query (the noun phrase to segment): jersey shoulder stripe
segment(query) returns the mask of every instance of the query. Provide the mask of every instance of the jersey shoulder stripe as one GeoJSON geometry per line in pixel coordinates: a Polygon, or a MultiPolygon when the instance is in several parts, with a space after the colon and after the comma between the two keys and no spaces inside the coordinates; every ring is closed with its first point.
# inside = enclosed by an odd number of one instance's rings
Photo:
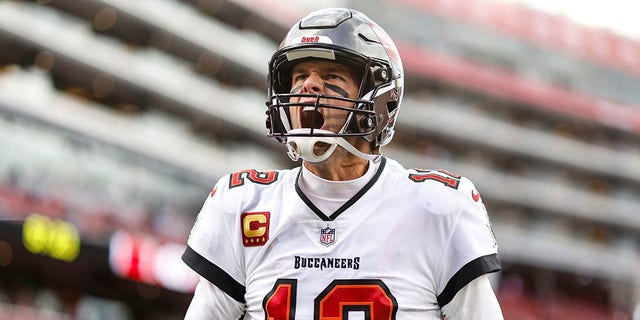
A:
{"type": "Polygon", "coordinates": [[[459,291],[468,284],[479,276],[501,270],[501,266],[496,253],[488,255],[482,256],[468,263],[457,272],[454,275],[449,281],[442,292],[437,297],[438,305],[442,307],[449,303],[457,293],[459,291]]]}
{"type": "Polygon", "coordinates": [[[182,256],[182,260],[190,267],[200,275],[229,295],[238,302],[245,303],[245,296],[246,288],[223,270],[205,258],[190,247],[187,246],[182,256]]]}

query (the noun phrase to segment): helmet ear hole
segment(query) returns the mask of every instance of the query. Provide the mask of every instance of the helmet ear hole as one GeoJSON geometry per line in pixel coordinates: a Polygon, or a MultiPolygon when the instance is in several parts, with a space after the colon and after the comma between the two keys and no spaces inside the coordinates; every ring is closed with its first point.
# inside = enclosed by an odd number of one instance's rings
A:
{"type": "Polygon", "coordinates": [[[360,127],[362,130],[363,131],[367,131],[372,129],[375,128],[376,124],[375,116],[373,115],[367,115],[369,116],[364,116],[360,121],[360,127]]]}
{"type": "Polygon", "coordinates": [[[374,67],[373,73],[373,77],[375,82],[381,82],[385,83],[389,81],[389,73],[387,69],[382,67],[374,67]]]}

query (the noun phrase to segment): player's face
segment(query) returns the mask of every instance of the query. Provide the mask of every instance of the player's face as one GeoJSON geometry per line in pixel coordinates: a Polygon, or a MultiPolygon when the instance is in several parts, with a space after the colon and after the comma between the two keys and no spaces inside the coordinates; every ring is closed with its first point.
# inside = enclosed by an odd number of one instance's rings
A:
{"type": "MultiPolygon", "coordinates": [[[[344,65],[332,61],[322,60],[313,60],[300,63],[293,68],[292,75],[292,86],[291,93],[320,94],[345,98],[357,98],[359,83],[351,69],[344,65]]],[[[347,111],[330,108],[319,108],[316,113],[314,107],[292,107],[290,111],[293,128],[313,128],[336,132],[342,128],[348,115],[347,111]]],[[[354,104],[349,102],[328,98],[321,98],[320,103],[352,108],[354,104]]],[[[291,98],[291,103],[302,102],[308,102],[315,103],[316,98],[312,97],[298,98],[291,98]]]]}

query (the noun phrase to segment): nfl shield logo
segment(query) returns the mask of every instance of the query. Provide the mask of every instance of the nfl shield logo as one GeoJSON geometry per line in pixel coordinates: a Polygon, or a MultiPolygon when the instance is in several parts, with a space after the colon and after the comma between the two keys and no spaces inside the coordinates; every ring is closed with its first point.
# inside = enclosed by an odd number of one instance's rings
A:
{"type": "Polygon", "coordinates": [[[320,241],[323,245],[328,246],[332,245],[335,241],[335,229],[328,226],[325,228],[321,228],[320,231],[320,241]]]}

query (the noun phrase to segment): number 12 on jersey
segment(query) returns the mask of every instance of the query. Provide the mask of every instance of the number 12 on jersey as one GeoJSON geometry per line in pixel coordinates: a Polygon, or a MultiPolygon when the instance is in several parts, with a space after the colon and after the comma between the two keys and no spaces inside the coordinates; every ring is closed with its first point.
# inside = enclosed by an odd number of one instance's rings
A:
{"type": "MultiPolygon", "coordinates": [[[[388,288],[381,280],[373,279],[353,279],[351,280],[335,280],[326,287],[314,300],[314,320],[348,320],[348,312],[358,312],[364,315],[365,320],[394,320],[397,312],[397,301],[388,288]]],[[[297,279],[279,279],[271,290],[263,300],[263,306],[266,316],[266,320],[295,320],[297,288],[297,279]]]]}

